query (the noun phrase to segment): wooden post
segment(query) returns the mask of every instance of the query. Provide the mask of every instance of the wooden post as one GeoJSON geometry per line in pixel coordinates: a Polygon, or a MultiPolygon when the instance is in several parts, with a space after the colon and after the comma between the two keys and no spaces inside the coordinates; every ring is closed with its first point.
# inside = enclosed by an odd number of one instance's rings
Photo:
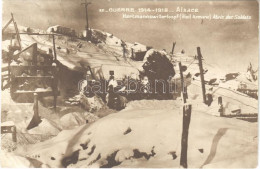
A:
{"type": "Polygon", "coordinates": [[[126,50],[125,45],[122,45],[123,49],[123,57],[126,61],[126,50]]]}
{"type": "Polygon", "coordinates": [[[54,52],[53,50],[54,54],[54,60],[56,64],[57,58],[56,53],[55,40],[55,36],[56,35],[52,34],[53,42],[53,48],[54,52]]]}
{"type": "Polygon", "coordinates": [[[93,74],[92,70],[90,66],[87,66],[87,69],[91,74],[92,79],[95,79],[94,72],[93,74]]]}
{"type": "MultiPolygon", "coordinates": [[[[187,105],[184,105],[183,108],[183,120],[182,131],[181,148],[181,152],[180,165],[185,168],[189,167],[188,166],[187,159],[188,141],[188,133],[190,121],[191,113],[191,108],[192,108],[191,104],[187,105]]],[[[187,95],[187,87],[185,86],[184,85],[183,71],[183,67],[180,61],[179,63],[179,67],[181,80],[181,84],[183,96],[183,100],[184,104],[186,103],[187,95]]]]}
{"type": "Polygon", "coordinates": [[[38,94],[36,93],[34,93],[34,107],[33,105],[34,114],[28,126],[27,125],[27,130],[29,130],[37,126],[38,126],[41,121],[41,119],[39,115],[38,99],[38,94]]]}
{"type": "Polygon", "coordinates": [[[38,94],[36,93],[34,93],[34,115],[35,117],[39,117],[38,106],[38,94]]]}
{"type": "Polygon", "coordinates": [[[52,64],[53,68],[52,67],[53,71],[52,70],[53,74],[53,79],[54,77],[53,82],[53,87],[52,87],[54,99],[53,103],[54,105],[54,109],[56,112],[57,100],[58,91],[57,88],[58,83],[57,80],[57,69],[56,71],[57,67],[56,63],[54,63],[52,64]]]}
{"type": "Polygon", "coordinates": [[[222,104],[222,97],[220,95],[218,98],[218,103],[219,105],[222,104]]]}
{"type": "Polygon", "coordinates": [[[184,105],[183,108],[183,120],[182,131],[181,148],[181,152],[180,165],[185,168],[189,167],[188,166],[187,159],[188,141],[188,133],[191,115],[191,110],[192,106],[190,105],[184,105]]]}
{"type": "Polygon", "coordinates": [[[171,53],[173,54],[176,43],[177,42],[173,42],[172,50],[171,53]]]}
{"type": "Polygon", "coordinates": [[[85,0],[85,3],[80,3],[85,6],[86,14],[86,30],[87,32],[89,28],[88,15],[88,10],[87,9],[88,5],[92,4],[89,2],[86,1],[88,0],[85,0]]]}
{"type": "Polygon", "coordinates": [[[222,97],[220,96],[219,95],[218,100],[219,110],[220,116],[224,116],[224,110],[222,101],[222,97]]]}
{"type": "Polygon", "coordinates": [[[13,142],[17,142],[16,128],[16,126],[13,126],[12,129],[12,138],[13,142]]]}
{"type": "Polygon", "coordinates": [[[131,58],[134,58],[134,51],[132,47],[131,50],[131,58]]]}
{"type": "Polygon", "coordinates": [[[205,85],[204,76],[204,72],[202,62],[202,57],[200,49],[200,47],[197,47],[198,58],[199,62],[200,75],[201,79],[202,92],[203,98],[203,102],[206,103],[206,94],[205,96],[206,92],[205,85]]]}
{"type": "Polygon", "coordinates": [[[32,58],[33,56],[32,61],[32,65],[36,67],[33,69],[33,75],[37,76],[37,54],[38,56],[37,49],[37,43],[34,43],[32,46],[32,51],[33,49],[32,54],[32,58]]]}
{"type": "Polygon", "coordinates": [[[32,50],[32,55],[33,59],[32,57],[33,66],[37,66],[37,43],[34,43],[32,46],[33,52],[32,50]]]}
{"type": "Polygon", "coordinates": [[[12,42],[12,36],[10,42],[10,47],[8,53],[8,82],[10,82],[11,78],[11,66],[10,68],[12,57],[13,57],[12,42]]]}
{"type": "Polygon", "coordinates": [[[183,97],[183,102],[186,103],[186,93],[185,89],[186,89],[184,85],[184,80],[182,66],[181,62],[179,62],[180,77],[181,79],[181,86],[183,97]]]}
{"type": "Polygon", "coordinates": [[[22,49],[21,42],[21,40],[18,28],[13,16],[13,13],[11,13],[11,15],[14,26],[16,32],[17,40],[19,44],[20,50],[22,49]]]}

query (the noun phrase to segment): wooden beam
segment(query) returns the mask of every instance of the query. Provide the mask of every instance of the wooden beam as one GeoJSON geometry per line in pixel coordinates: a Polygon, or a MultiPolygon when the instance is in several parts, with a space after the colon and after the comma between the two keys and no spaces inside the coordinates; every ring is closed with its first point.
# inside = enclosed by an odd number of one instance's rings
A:
{"type": "Polygon", "coordinates": [[[13,20],[13,18],[11,18],[6,25],[2,28],[2,32],[6,31],[5,30],[13,20]]]}
{"type": "Polygon", "coordinates": [[[47,69],[51,69],[54,67],[52,66],[36,66],[38,67],[34,66],[30,66],[32,65],[26,66],[25,66],[14,65],[10,67],[16,69],[17,68],[28,69],[32,69],[37,68],[37,70],[47,69]]]}
{"type": "MultiPolygon", "coordinates": [[[[36,36],[41,35],[45,35],[43,36],[47,35],[51,35],[52,37],[52,35],[59,36],[67,36],[65,35],[54,33],[32,33],[22,32],[20,33],[19,31],[19,35],[38,35],[36,36]]],[[[10,34],[17,34],[15,32],[11,32],[10,34]]]]}
{"type": "Polygon", "coordinates": [[[200,47],[197,47],[197,51],[199,63],[200,75],[201,79],[202,93],[203,99],[203,103],[206,103],[206,91],[205,86],[204,73],[202,61],[202,57],[200,49],[200,47]]]}
{"type": "Polygon", "coordinates": [[[13,78],[20,79],[51,79],[55,77],[51,76],[16,76],[13,78]]]}
{"type": "Polygon", "coordinates": [[[37,46],[37,43],[33,43],[35,44],[32,44],[24,49],[21,50],[21,51],[14,55],[15,59],[18,59],[18,56],[23,52],[30,48],[34,45],[36,44],[37,46]]]}
{"type": "Polygon", "coordinates": [[[17,39],[17,40],[19,44],[20,50],[22,49],[21,42],[21,38],[20,37],[18,28],[13,16],[13,13],[11,13],[12,20],[15,28],[17,39]]]}

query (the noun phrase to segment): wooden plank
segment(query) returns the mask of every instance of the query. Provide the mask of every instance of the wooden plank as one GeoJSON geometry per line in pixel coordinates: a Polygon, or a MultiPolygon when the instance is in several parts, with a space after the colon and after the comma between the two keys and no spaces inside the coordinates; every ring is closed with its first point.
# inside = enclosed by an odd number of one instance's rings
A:
{"type": "Polygon", "coordinates": [[[15,92],[13,93],[20,94],[24,94],[37,93],[48,93],[52,94],[54,92],[51,90],[47,90],[43,91],[45,90],[41,91],[26,91],[22,90],[18,90],[15,92]]]}
{"type": "Polygon", "coordinates": [[[16,65],[14,66],[10,66],[11,68],[11,72],[13,73],[17,70],[21,70],[19,69],[26,70],[41,70],[52,71],[52,73],[55,68],[54,66],[20,66],[16,65]]]}
{"type": "MultiPolygon", "coordinates": [[[[35,93],[40,94],[38,95],[42,97],[45,96],[52,96],[54,92],[52,91],[19,91],[19,90],[13,93],[18,94],[31,94],[35,93]]],[[[60,95],[60,91],[57,91],[56,94],[56,96],[59,96],[60,95]]]]}
{"type": "Polygon", "coordinates": [[[38,79],[49,79],[47,78],[51,79],[55,77],[53,76],[16,76],[13,78],[22,79],[35,79],[33,78],[38,79]]]}
{"type": "Polygon", "coordinates": [[[47,68],[52,69],[50,68],[55,68],[55,66],[36,66],[30,65],[32,66],[28,65],[30,66],[24,66],[14,65],[10,67],[16,68],[18,67],[19,69],[19,67],[26,68],[32,68],[45,69],[47,68]]]}
{"type": "Polygon", "coordinates": [[[25,76],[21,73],[25,71],[29,71],[31,72],[29,76],[36,76],[35,72],[37,72],[37,70],[43,71],[45,77],[46,76],[52,76],[54,69],[52,66],[11,66],[11,72],[12,78],[16,76],[27,77],[25,74],[25,76]]]}
{"type": "Polygon", "coordinates": [[[258,117],[258,114],[252,114],[254,113],[250,114],[236,114],[222,115],[225,117],[258,117]]]}
{"type": "MultiPolygon", "coordinates": [[[[40,35],[45,36],[51,36],[49,35],[53,36],[51,35],[60,36],[66,36],[66,35],[54,33],[33,33],[21,32],[23,33],[19,33],[19,35],[33,35],[42,36],[40,35]]],[[[16,33],[14,32],[10,32],[12,33],[8,33],[11,34],[16,35],[16,33]]]]}

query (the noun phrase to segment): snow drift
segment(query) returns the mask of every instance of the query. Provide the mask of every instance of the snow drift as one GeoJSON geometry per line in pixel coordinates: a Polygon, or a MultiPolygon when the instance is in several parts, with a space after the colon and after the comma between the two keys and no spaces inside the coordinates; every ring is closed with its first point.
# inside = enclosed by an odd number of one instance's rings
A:
{"type": "MultiPolygon", "coordinates": [[[[47,141],[29,146],[19,154],[26,156],[36,156],[39,161],[51,167],[111,167],[115,166],[134,167],[179,167],[181,134],[182,124],[182,109],[176,101],[142,101],[132,101],[126,109],[116,114],[112,114],[101,119],[90,126],[86,125],[80,127],[73,130],[66,130],[59,133],[58,136],[47,141]],[[146,104],[146,109],[141,108],[146,104]],[[136,107],[140,107],[139,111],[136,107]]],[[[219,117],[215,117],[204,113],[195,107],[192,111],[192,115],[189,133],[188,162],[188,167],[213,167],[217,166],[226,167],[252,168],[257,166],[257,123],[249,123],[244,121],[219,117]]]]}

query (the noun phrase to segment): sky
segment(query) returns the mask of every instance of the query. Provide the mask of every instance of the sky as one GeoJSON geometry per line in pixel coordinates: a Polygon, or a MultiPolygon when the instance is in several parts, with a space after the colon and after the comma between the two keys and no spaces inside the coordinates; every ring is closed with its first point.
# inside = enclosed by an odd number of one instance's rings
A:
{"type": "MultiPolygon", "coordinates": [[[[159,49],[164,49],[171,52],[172,43],[176,40],[176,52],[181,51],[183,48],[188,55],[196,55],[196,48],[200,47],[203,56],[207,62],[216,64],[225,71],[233,72],[240,71],[245,71],[250,61],[254,66],[258,66],[259,46],[258,34],[259,30],[259,5],[257,1],[179,1],[125,0],[87,0],[92,3],[88,6],[89,22],[91,28],[102,30],[113,34],[124,41],[132,42],[138,42],[159,49]],[[107,12],[103,13],[99,12],[99,9],[119,8],[152,8],[167,8],[170,10],[176,10],[177,6],[187,8],[198,8],[199,12],[198,15],[206,15],[210,14],[225,15],[246,15],[251,16],[251,20],[202,20],[183,20],[137,19],[122,19],[122,13],[111,13],[107,12]]],[[[4,25],[10,18],[10,13],[13,12],[16,20],[19,25],[27,26],[46,30],[49,26],[60,25],[73,28],[79,31],[85,29],[86,22],[85,15],[85,8],[81,4],[84,0],[3,0],[2,17],[4,25]]],[[[141,14],[136,11],[134,14],[141,14]]],[[[146,15],[152,13],[142,13],[146,15]]]]}

